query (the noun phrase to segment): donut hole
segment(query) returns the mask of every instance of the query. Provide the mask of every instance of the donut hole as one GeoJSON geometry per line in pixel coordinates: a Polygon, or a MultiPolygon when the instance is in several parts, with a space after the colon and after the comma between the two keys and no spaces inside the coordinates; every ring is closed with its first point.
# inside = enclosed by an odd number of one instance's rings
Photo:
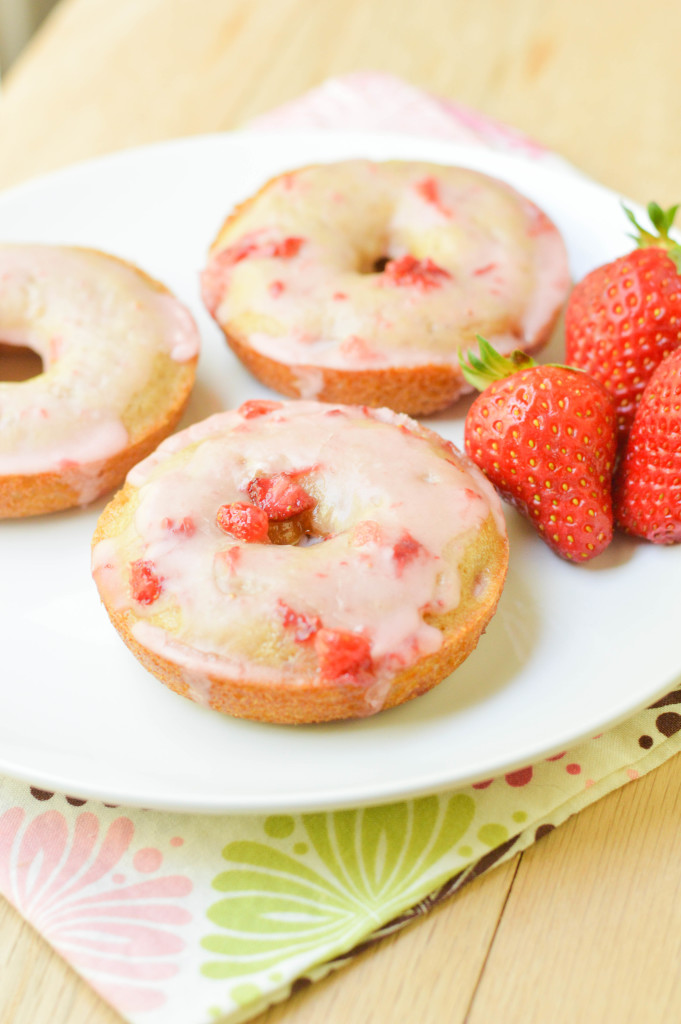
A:
{"type": "Polygon", "coordinates": [[[385,270],[386,266],[390,260],[390,257],[386,255],[383,255],[376,258],[373,263],[373,270],[370,272],[377,273],[381,273],[385,270]]]}
{"type": "Polygon", "coordinates": [[[355,271],[363,275],[371,275],[383,273],[387,265],[394,257],[390,255],[390,240],[386,237],[380,237],[364,243],[356,252],[355,256],[356,262],[355,271]]]}
{"type": "Polygon", "coordinates": [[[7,343],[0,340],[0,382],[22,382],[38,376],[44,372],[44,361],[37,351],[27,346],[7,343]]]}
{"type": "Polygon", "coordinates": [[[313,518],[309,513],[303,513],[289,519],[281,521],[270,520],[268,531],[268,536],[271,543],[276,545],[309,546],[323,541],[326,536],[316,528],[313,518]]]}

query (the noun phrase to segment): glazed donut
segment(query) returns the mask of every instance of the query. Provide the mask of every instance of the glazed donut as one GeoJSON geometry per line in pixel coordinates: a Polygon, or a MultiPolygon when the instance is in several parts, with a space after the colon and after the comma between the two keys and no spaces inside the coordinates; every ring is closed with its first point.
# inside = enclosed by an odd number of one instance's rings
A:
{"type": "Polygon", "coordinates": [[[566,251],[557,229],[544,213],[507,184],[469,169],[411,162],[355,160],[300,169],[273,179],[229,216],[213,244],[202,278],[203,299],[237,356],[255,376],[272,389],[288,396],[388,407],[412,415],[424,415],[446,407],[469,389],[459,367],[458,352],[476,345],[476,335],[482,334],[501,352],[536,349],[547,341],[570,284],[566,251]]]}
{"type": "Polygon", "coordinates": [[[126,483],[102,513],[93,540],[92,573],[112,623],[140,662],[175,692],[229,715],[277,723],[307,723],[365,716],[408,700],[434,687],[470,654],[497,605],[506,574],[508,547],[499,498],[477,468],[448,442],[407,417],[388,410],[318,403],[252,400],[233,411],[219,413],[171,437],[129,473],[126,483]]]}
{"type": "Polygon", "coordinates": [[[64,246],[0,244],[0,343],[27,347],[41,357],[43,372],[25,381],[0,380],[0,518],[29,516],[87,504],[122,483],[129,468],[149,452],[174,428],[185,406],[194,381],[199,345],[198,333],[191,315],[164,287],[137,268],[100,251],[64,246]]]}

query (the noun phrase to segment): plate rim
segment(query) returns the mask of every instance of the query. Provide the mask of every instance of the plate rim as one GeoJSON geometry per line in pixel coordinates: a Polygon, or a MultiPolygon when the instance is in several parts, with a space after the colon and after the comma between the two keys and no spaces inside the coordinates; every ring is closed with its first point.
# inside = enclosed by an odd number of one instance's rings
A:
{"type": "MultiPolygon", "coordinates": [[[[610,199],[624,199],[619,193],[590,178],[556,154],[546,150],[537,158],[486,146],[404,133],[338,132],[315,129],[308,131],[252,131],[208,132],[134,145],[77,161],[34,176],[0,191],[0,208],[14,199],[81,175],[95,174],[113,164],[161,156],[177,149],[254,144],[258,147],[284,142],[293,148],[295,141],[303,139],[313,144],[332,141],[336,144],[363,147],[423,148],[427,151],[449,153],[457,161],[468,155],[474,164],[499,161],[508,166],[531,168],[552,176],[570,176],[583,187],[602,192],[610,199]]],[[[230,794],[220,798],[178,800],[149,793],[145,796],[114,789],[103,793],[101,786],[76,785],[56,773],[49,775],[24,769],[0,755],[0,771],[36,787],[54,789],[72,795],[109,803],[183,813],[264,813],[274,811],[313,811],[385,803],[458,788],[478,782],[489,775],[509,772],[530,763],[526,757],[513,759],[501,758],[494,764],[470,771],[465,777],[443,778],[422,778],[410,784],[404,781],[362,794],[341,789],[324,796],[311,792],[293,794],[285,798],[247,795],[240,797],[230,794]]],[[[539,745],[530,758],[534,762],[585,740],[601,729],[613,728],[675,686],[673,677],[632,702],[626,702],[607,719],[586,723],[581,730],[570,729],[548,745],[539,745]]],[[[633,209],[641,209],[638,203],[626,199],[633,209]]]]}

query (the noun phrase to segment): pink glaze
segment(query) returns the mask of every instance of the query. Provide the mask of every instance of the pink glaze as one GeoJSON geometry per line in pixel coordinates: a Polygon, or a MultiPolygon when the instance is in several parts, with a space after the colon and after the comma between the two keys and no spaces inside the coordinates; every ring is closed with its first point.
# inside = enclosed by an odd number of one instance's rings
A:
{"type": "Polygon", "coordinates": [[[31,347],[43,359],[43,373],[22,383],[0,382],[0,474],[28,475],[55,470],[68,478],[85,504],[97,495],[99,474],[105,461],[127,447],[130,438],[120,416],[135,396],[153,380],[158,355],[166,355],[179,364],[196,358],[200,339],[190,312],[173,297],[149,285],[144,277],[116,259],[84,249],[35,245],[1,245],[0,250],[0,341],[31,347]]]}
{"type": "MultiPolygon", "coordinates": [[[[542,341],[567,294],[569,276],[566,249],[555,226],[536,206],[505,183],[467,169],[406,162],[373,163],[357,160],[304,169],[271,184],[223,227],[203,276],[204,298],[209,309],[224,329],[267,357],[308,372],[316,367],[362,369],[440,363],[458,367],[458,352],[481,334],[503,352],[542,341]],[[375,260],[389,261],[382,271],[374,271],[375,260]],[[285,244],[292,237],[300,242],[295,252],[285,244]],[[292,181],[296,183],[297,203],[291,204],[292,181]],[[364,348],[351,344],[352,338],[363,338],[364,348]],[[405,273],[408,260],[419,272],[405,273]],[[237,261],[229,254],[246,253],[237,261]]],[[[315,388],[306,385],[300,397],[315,397],[315,388]]]]}
{"type": "Polygon", "coordinates": [[[128,482],[138,489],[134,522],[118,537],[99,541],[93,552],[93,575],[107,607],[134,612],[133,634],[142,645],[179,665],[195,701],[208,701],[212,687],[209,677],[243,677],[275,685],[282,680],[293,682],[318,635],[350,634],[364,639],[369,656],[354,680],[365,690],[367,713],[381,709],[394,674],[442,646],[442,633],[423,619],[427,612],[444,613],[458,606],[461,584],[457,567],[459,555],[490,514],[505,536],[503,514],[497,496],[483,475],[450,444],[406,417],[389,411],[306,402],[272,402],[255,416],[249,402],[240,410],[217,414],[167,439],[129,474],[128,482]],[[304,543],[283,545],[251,542],[226,535],[216,523],[216,513],[226,503],[249,502],[253,479],[288,474],[315,499],[316,536],[303,538],[304,543]],[[136,601],[131,592],[132,569],[142,561],[163,583],[154,602],[136,601]],[[275,662],[263,654],[262,629],[292,646],[289,660],[275,662]],[[172,530],[168,525],[191,521],[192,530],[172,530]],[[164,617],[171,612],[175,626],[167,630],[164,617]]]}

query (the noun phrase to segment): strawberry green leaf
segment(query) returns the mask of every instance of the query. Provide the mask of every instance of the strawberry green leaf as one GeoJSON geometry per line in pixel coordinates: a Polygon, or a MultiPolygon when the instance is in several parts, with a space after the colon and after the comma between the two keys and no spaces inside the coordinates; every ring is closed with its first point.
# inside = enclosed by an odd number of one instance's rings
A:
{"type": "Polygon", "coordinates": [[[537,364],[532,358],[519,350],[515,350],[509,357],[503,356],[485,339],[478,334],[479,357],[470,349],[466,355],[459,351],[459,362],[466,381],[478,390],[482,391],[492,383],[510,376],[522,369],[526,369],[537,364]]]}
{"type": "Polygon", "coordinates": [[[664,248],[676,266],[677,271],[681,272],[681,246],[668,235],[672,227],[679,207],[679,203],[665,210],[655,202],[650,202],[647,207],[647,213],[655,232],[649,231],[640,224],[631,210],[622,203],[625,214],[636,229],[636,233],[629,236],[634,240],[639,248],[645,248],[653,246],[664,248]]]}

